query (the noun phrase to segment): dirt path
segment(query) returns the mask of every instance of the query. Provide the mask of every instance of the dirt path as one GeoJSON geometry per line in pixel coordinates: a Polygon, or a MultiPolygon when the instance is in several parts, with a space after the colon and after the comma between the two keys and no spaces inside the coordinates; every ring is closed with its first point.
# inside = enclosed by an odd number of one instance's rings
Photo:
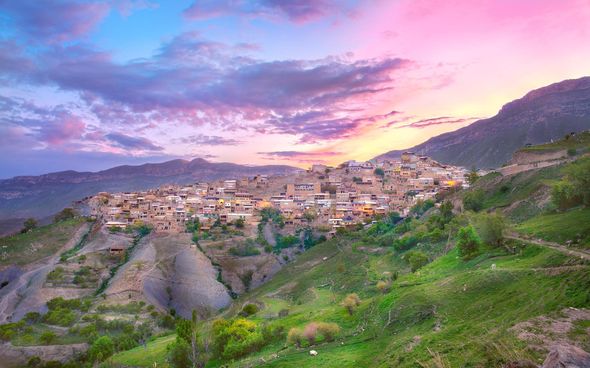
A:
{"type": "Polygon", "coordinates": [[[582,250],[574,250],[567,247],[561,244],[553,242],[546,241],[541,239],[528,239],[521,237],[516,234],[505,236],[505,238],[520,241],[537,245],[550,248],[571,256],[576,256],[585,260],[590,260],[590,253],[582,250]]]}
{"type": "Polygon", "coordinates": [[[3,323],[22,318],[25,313],[33,310],[39,307],[36,300],[35,295],[43,285],[48,274],[59,262],[60,256],[63,252],[75,247],[90,230],[91,224],[85,223],[78,229],[73,237],[57,252],[52,256],[27,267],[30,269],[25,272],[16,280],[10,283],[0,295],[0,323],[3,323]]]}

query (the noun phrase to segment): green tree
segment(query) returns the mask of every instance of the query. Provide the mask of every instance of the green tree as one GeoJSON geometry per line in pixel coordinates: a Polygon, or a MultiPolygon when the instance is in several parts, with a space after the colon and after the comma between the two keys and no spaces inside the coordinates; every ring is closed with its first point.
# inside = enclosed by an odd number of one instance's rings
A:
{"type": "Polygon", "coordinates": [[[183,367],[184,362],[189,362],[189,367],[196,368],[201,368],[205,366],[209,359],[209,337],[202,333],[202,329],[197,317],[196,311],[193,311],[191,320],[178,319],[176,323],[177,340],[176,345],[171,348],[169,352],[169,357],[172,357],[176,360],[175,367],[179,368],[183,367]],[[187,355],[186,359],[181,357],[184,351],[187,355]]]}
{"type": "Polygon", "coordinates": [[[64,208],[64,209],[54,216],[54,221],[55,223],[71,219],[76,217],[77,215],[76,211],[74,209],[70,208],[64,208]]]}
{"type": "Polygon", "coordinates": [[[573,184],[566,180],[557,183],[552,187],[551,198],[554,205],[560,210],[565,210],[574,206],[580,202],[580,198],[576,195],[576,191],[573,184]]]}
{"type": "Polygon", "coordinates": [[[404,258],[409,264],[411,268],[411,271],[414,272],[429,263],[429,261],[428,257],[424,252],[415,250],[414,251],[410,251],[405,254],[404,258]]]}
{"type": "Polygon", "coordinates": [[[459,253],[463,260],[468,260],[476,256],[481,242],[473,226],[469,225],[458,230],[456,241],[456,245],[459,250],[459,253]]]}
{"type": "Polygon", "coordinates": [[[484,203],[484,192],[480,189],[475,189],[477,190],[470,191],[465,194],[463,198],[463,204],[465,210],[469,210],[477,212],[483,209],[484,203]]]}
{"type": "Polygon", "coordinates": [[[382,179],[385,175],[385,173],[383,169],[381,168],[376,168],[374,171],[374,173],[375,175],[381,177],[382,179]]]}
{"type": "Polygon", "coordinates": [[[442,223],[445,224],[449,222],[450,222],[453,217],[453,211],[454,207],[452,202],[448,200],[444,200],[441,204],[439,208],[440,215],[442,223]]]}
{"type": "Polygon", "coordinates": [[[94,362],[100,362],[110,357],[114,352],[114,344],[112,340],[109,336],[101,336],[96,339],[89,349],[88,354],[89,359],[94,362]]]}
{"type": "Polygon", "coordinates": [[[500,213],[493,213],[491,214],[480,214],[475,217],[475,227],[479,236],[480,240],[484,243],[494,247],[498,247],[503,245],[504,236],[504,232],[507,226],[505,218],[500,213]]]}
{"type": "Polygon", "coordinates": [[[176,341],[167,346],[167,360],[171,367],[176,368],[191,368],[192,366],[191,362],[189,358],[190,354],[190,346],[185,340],[176,338],[176,341]]]}
{"type": "Polygon", "coordinates": [[[580,159],[575,162],[567,167],[566,166],[565,173],[573,187],[574,194],[580,197],[582,203],[586,206],[590,206],[590,158],[586,158],[580,159]]]}
{"type": "Polygon", "coordinates": [[[25,220],[23,224],[23,228],[21,231],[21,233],[25,233],[29,231],[38,227],[38,223],[36,219],[32,218],[29,218],[25,220]]]}

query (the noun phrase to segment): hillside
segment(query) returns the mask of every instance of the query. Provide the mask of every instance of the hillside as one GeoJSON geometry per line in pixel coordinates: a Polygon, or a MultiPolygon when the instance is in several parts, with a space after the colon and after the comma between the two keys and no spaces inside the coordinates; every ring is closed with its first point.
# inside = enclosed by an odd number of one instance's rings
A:
{"type": "MultiPolygon", "coordinates": [[[[490,118],[479,120],[466,127],[434,137],[421,144],[407,149],[431,157],[440,162],[467,167],[490,168],[499,167],[510,159],[514,152],[527,144],[540,144],[561,138],[568,133],[590,129],[590,76],[578,79],[564,81],[531,91],[523,97],[504,105],[497,115],[490,118]]],[[[374,158],[378,160],[398,157],[405,150],[397,150],[385,153],[374,158]]]]}
{"type": "Polygon", "coordinates": [[[214,163],[201,159],[195,159],[191,161],[181,160],[175,160],[157,164],[147,164],[136,166],[120,166],[97,172],[84,172],[68,171],[53,173],[37,176],[21,176],[10,179],[0,180],[0,219],[7,219],[32,217],[41,218],[55,213],[72,202],[101,191],[115,192],[141,190],[156,187],[163,184],[179,184],[227,178],[233,178],[258,174],[275,175],[281,175],[295,172],[300,169],[282,165],[250,166],[227,163],[214,163]]]}

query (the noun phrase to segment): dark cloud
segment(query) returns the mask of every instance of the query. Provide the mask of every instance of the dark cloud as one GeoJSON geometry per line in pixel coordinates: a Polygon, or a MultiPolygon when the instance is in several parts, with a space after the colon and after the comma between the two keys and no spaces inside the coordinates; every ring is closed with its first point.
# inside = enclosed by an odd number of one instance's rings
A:
{"type": "Polygon", "coordinates": [[[162,151],[163,148],[155,144],[148,139],[143,137],[134,137],[120,133],[110,133],[105,135],[105,138],[121,148],[128,150],[155,151],[162,151]]]}
{"type": "Polygon", "coordinates": [[[397,128],[403,128],[407,127],[418,128],[424,128],[435,125],[448,124],[457,124],[469,122],[473,122],[475,120],[480,119],[476,117],[460,118],[443,116],[445,117],[437,117],[425,119],[420,120],[416,121],[396,127],[397,128]]]}
{"type": "Polygon", "coordinates": [[[272,19],[279,18],[285,18],[296,23],[303,23],[316,20],[328,16],[342,14],[348,14],[352,11],[346,7],[344,3],[331,0],[256,0],[252,1],[240,0],[200,0],[194,2],[190,7],[185,10],[184,15],[190,19],[204,19],[221,16],[234,15],[260,17],[272,19]]]}
{"type": "Polygon", "coordinates": [[[90,2],[63,0],[47,0],[43,1],[3,1],[0,13],[8,16],[9,24],[13,24],[15,29],[22,33],[32,41],[38,41],[59,42],[72,40],[84,35],[94,28],[108,13],[110,5],[104,2],[94,1],[90,2]]]}

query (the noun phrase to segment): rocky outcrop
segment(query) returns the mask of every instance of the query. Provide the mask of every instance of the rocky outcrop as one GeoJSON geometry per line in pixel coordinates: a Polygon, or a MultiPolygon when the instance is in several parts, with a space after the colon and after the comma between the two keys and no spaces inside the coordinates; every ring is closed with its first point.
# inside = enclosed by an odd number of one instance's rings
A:
{"type": "Polygon", "coordinates": [[[9,343],[0,344],[0,358],[1,356],[0,367],[16,367],[25,365],[30,358],[36,356],[40,358],[44,361],[56,361],[65,362],[75,356],[84,353],[88,348],[88,344],[84,343],[79,344],[61,345],[37,346],[14,346],[9,343]]]}
{"type": "Polygon", "coordinates": [[[587,352],[575,346],[569,345],[558,345],[553,348],[545,359],[541,368],[586,368],[590,367],[590,354],[587,352]]]}

